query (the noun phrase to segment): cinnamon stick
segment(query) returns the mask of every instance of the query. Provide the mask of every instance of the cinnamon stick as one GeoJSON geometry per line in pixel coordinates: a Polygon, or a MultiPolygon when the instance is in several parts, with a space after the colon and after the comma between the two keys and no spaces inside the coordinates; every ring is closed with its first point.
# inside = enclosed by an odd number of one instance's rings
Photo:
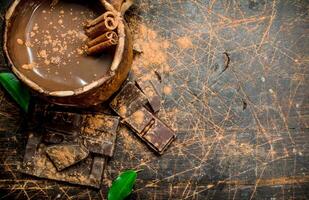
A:
{"type": "Polygon", "coordinates": [[[87,45],[89,48],[98,44],[104,42],[108,40],[113,39],[116,41],[118,41],[118,35],[113,31],[109,31],[103,34],[104,35],[99,36],[96,38],[88,42],[87,45]]]}
{"type": "Polygon", "coordinates": [[[113,12],[110,11],[106,12],[101,15],[95,19],[89,22],[86,26],[86,28],[89,28],[96,25],[105,20],[109,17],[116,19],[116,14],[113,12]]]}
{"type": "Polygon", "coordinates": [[[107,17],[105,20],[94,26],[89,28],[86,28],[85,33],[88,37],[92,39],[97,37],[108,31],[111,31],[117,28],[118,24],[116,19],[115,18],[107,17]]]}
{"type": "Polygon", "coordinates": [[[113,39],[109,39],[109,40],[102,42],[91,47],[86,50],[86,53],[89,55],[95,55],[101,53],[105,50],[109,48],[118,44],[118,40],[113,39]]]}

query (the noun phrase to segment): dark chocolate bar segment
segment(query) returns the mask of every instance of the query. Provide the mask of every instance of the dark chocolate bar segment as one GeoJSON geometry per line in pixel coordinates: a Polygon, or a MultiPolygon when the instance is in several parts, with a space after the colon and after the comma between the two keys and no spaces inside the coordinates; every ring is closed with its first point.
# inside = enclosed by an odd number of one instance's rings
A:
{"type": "Polygon", "coordinates": [[[100,185],[103,177],[103,175],[106,159],[105,157],[94,157],[91,170],[89,177],[90,181],[95,184],[100,185]]]}
{"type": "Polygon", "coordinates": [[[82,115],[74,113],[64,112],[51,111],[48,111],[44,112],[44,120],[43,124],[44,128],[55,131],[68,133],[74,135],[78,134],[80,132],[82,125],[83,118],[82,115]]]}
{"type": "Polygon", "coordinates": [[[174,132],[161,121],[157,119],[156,120],[153,126],[145,133],[143,137],[146,141],[146,142],[150,144],[151,147],[161,154],[173,140],[175,137],[175,136],[174,132]]]}
{"type": "Polygon", "coordinates": [[[90,152],[102,155],[105,155],[111,157],[113,156],[114,150],[115,142],[106,141],[102,141],[90,138],[85,137],[84,140],[83,144],[87,147],[90,152]]]}
{"type": "Polygon", "coordinates": [[[110,106],[120,117],[125,118],[129,116],[139,109],[140,108],[147,103],[147,99],[143,93],[138,89],[136,85],[131,82],[128,82],[121,90],[112,101],[110,104],[110,106]]]}
{"type": "Polygon", "coordinates": [[[31,166],[32,164],[33,159],[32,155],[34,155],[37,150],[37,148],[41,141],[41,135],[38,135],[32,132],[30,132],[28,138],[26,149],[26,153],[24,157],[23,162],[25,166],[31,166]]]}
{"type": "Polygon", "coordinates": [[[120,118],[118,117],[111,116],[101,114],[103,115],[87,115],[86,119],[84,121],[84,128],[80,135],[84,142],[84,145],[88,148],[90,152],[99,154],[111,157],[113,156],[117,134],[117,130],[119,123],[120,118]]]}
{"type": "Polygon", "coordinates": [[[43,142],[47,143],[48,144],[59,144],[63,142],[65,138],[66,137],[62,134],[58,132],[47,130],[45,130],[43,134],[43,142]]]}
{"type": "Polygon", "coordinates": [[[130,116],[124,119],[124,122],[142,139],[153,149],[160,154],[164,153],[163,152],[173,140],[175,136],[174,132],[165,124],[160,120],[157,118],[145,108],[141,108],[130,116]]]}
{"type": "Polygon", "coordinates": [[[62,170],[79,162],[87,157],[89,153],[88,148],[87,150],[84,146],[77,144],[58,144],[60,145],[56,145],[50,146],[46,148],[46,152],[48,156],[51,160],[58,171],[62,171],[62,170]]]}
{"type": "Polygon", "coordinates": [[[119,123],[119,117],[112,116],[108,115],[101,114],[97,115],[87,115],[85,120],[84,121],[84,131],[83,129],[84,135],[88,135],[94,137],[103,135],[100,133],[104,132],[108,132],[115,133],[117,130],[119,123]]]}
{"type": "Polygon", "coordinates": [[[124,122],[135,132],[140,136],[143,136],[144,130],[145,130],[147,126],[151,125],[151,121],[155,119],[154,118],[152,114],[145,108],[144,107],[135,112],[130,116],[124,119],[124,122]]]}
{"type": "Polygon", "coordinates": [[[161,98],[159,92],[158,93],[156,86],[155,88],[154,83],[152,80],[148,80],[138,79],[136,82],[139,87],[140,87],[142,91],[145,95],[148,100],[149,103],[154,113],[158,112],[160,110],[161,106],[161,98]]]}

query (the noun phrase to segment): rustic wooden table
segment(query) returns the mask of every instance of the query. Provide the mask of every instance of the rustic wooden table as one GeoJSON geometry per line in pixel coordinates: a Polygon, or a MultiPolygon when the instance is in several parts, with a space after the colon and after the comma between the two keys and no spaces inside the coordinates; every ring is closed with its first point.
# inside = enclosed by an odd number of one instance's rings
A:
{"type": "MultiPolygon", "coordinates": [[[[39,179],[20,174],[17,169],[23,157],[26,138],[23,132],[27,118],[1,88],[0,95],[0,198],[17,199],[106,199],[107,187],[119,172],[129,168],[141,169],[135,189],[130,199],[290,199],[309,199],[309,156],[308,147],[309,135],[308,126],[309,95],[308,84],[309,77],[308,0],[259,0],[241,0],[237,1],[221,0],[162,0],[158,1],[138,0],[127,16],[135,37],[136,46],[144,51],[136,56],[133,68],[134,73],[139,75],[151,70],[161,71],[164,87],[163,108],[159,114],[176,132],[177,138],[164,155],[159,157],[154,154],[132,133],[124,127],[120,128],[115,155],[110,161],[105,171],[104,186],[100,191],[53,181],[39,179]],[[231,61],[227,67],[227,54],[231,61]]],[[[0,7],[2,14],[10,0],[1,0],[0,7]]],[[[6,65],[2,54],[0,64],[6,65]]]]}

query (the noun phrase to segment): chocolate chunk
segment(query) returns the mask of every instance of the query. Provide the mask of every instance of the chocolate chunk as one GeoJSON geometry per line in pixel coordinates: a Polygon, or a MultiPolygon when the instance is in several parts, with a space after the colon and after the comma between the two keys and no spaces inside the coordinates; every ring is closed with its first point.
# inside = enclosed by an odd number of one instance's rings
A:
{"type": "Polygon", "coordinates": [[[89,186],[97,188],[100,188],[102,180],[102,176],[104,168],[106,161],[105,157],[95,156],[91,154],[81,161],[61,171],[58,171],[52,162],[48,157],[46,153],[47,146],[41,141],[41,133],[37,131],[31,131],[28,141],[25,155],[23,164],[20,169],[21,172],[27,174],[42,178],[68,182],[74,184],[89,186]]]}
{"type": "Polygon", "coordinates": [[[124,119],[124,122],[140,136],[143,136],[143,132],[146,128],[146,127],[150,125],[152,120],[154,120],[154,118],[152,114],[145,108],[142,108],[140,109],[132,114],[132,115],[124,119]]]}
{"type": "Polygon", "coordinates": [[[121,90],[117,95],[112,101],[110,104],[110,106],[120,117],[125,118],[129,116],[140,108],[147,103],[147,99],[143,93],[131,82],[128,82],[121,90]]]}
{"type": "Polygon", "coordinates": [[[114,151],[117,133],[117,129],[119,124],[119,117],[110,116],[106,115],[87,115],[86,119],[84,120],[84,124],[85,126],[83,130],[80,135],[83,139],[84,141],[84,145],[88,148],[90,152],[112,157],[114,151]]]}
{"type": "Polygon", "coordinates": [[[152,127],[145,133],[143,137],[150,146],[155,150],[161,154],[168,146],[173,140],[175,137],[175,135],[173,131],[169,128],[164,123],[157,119],[152,127]]]}
{"type": "Polygon", "coordinates": [[[62,145],[58,145],[50,146],[46,148],[46,152],[48,156],[51,160],[57,169],[59,171],[63,171],[62,170],[79,162],[84,159],[88,156],[89,152],[86,148],[78,144],[74,144],[70,145],[69,144],[66,144],[62,145]]]}
{"type": "Polygon", "coordinates": [[[136,81],[137,84],[145,95],[154,113],[158,112],[160,110],[161,106],[161,98],[158,91],[156,90],[159,90],[155,87],[153,82],[151,81],[153,80],[146,80],[140,79],[136,81]]]}

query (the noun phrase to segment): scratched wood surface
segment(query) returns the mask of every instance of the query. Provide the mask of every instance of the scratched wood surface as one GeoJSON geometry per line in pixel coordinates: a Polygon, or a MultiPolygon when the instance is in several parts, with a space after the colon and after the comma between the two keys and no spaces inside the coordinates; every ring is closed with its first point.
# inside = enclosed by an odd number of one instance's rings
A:
{"type": "MultiPolygon", "coordinates": [[[[137,0],[135,6],[129,11],[127,18],[134,33],[136,48],[142,49],[144,53],[136,55],[133,70],[137,77],[155,70],[161,72],[163,83],[163,108],[158,115],[176,131],[177,139],[163,156],[159,157],[152,153],[134,134],[124,127],[120,128],[115,157],[110,160],[105,172],[104,185],[100,191],[53,181],[43,180],[20,174],[17,170],[23,156],[26,141],[24,131],[27,118],[1,89],[0,94],[0,197],[10,199],[105,199],[108,187],[119,172],[131,168],[144,170],[139,175],[134,192],[129,199],[271,199],[309,199],[309,150],[308,146],[309,136],[309,101],[308,81],[309,77],[309,22],[308,12],[309,2],[305,0],[241,0],[237,1],[223,0],[137,0]],[[230,63],[226,69],[227,60],[224,52],[230,57],[230,63]]],[[[0,0],[0,7],[2,13],[9,1],[0,0]]],[[[0,64],[5,65],[3,57],[0,64]]]]}

